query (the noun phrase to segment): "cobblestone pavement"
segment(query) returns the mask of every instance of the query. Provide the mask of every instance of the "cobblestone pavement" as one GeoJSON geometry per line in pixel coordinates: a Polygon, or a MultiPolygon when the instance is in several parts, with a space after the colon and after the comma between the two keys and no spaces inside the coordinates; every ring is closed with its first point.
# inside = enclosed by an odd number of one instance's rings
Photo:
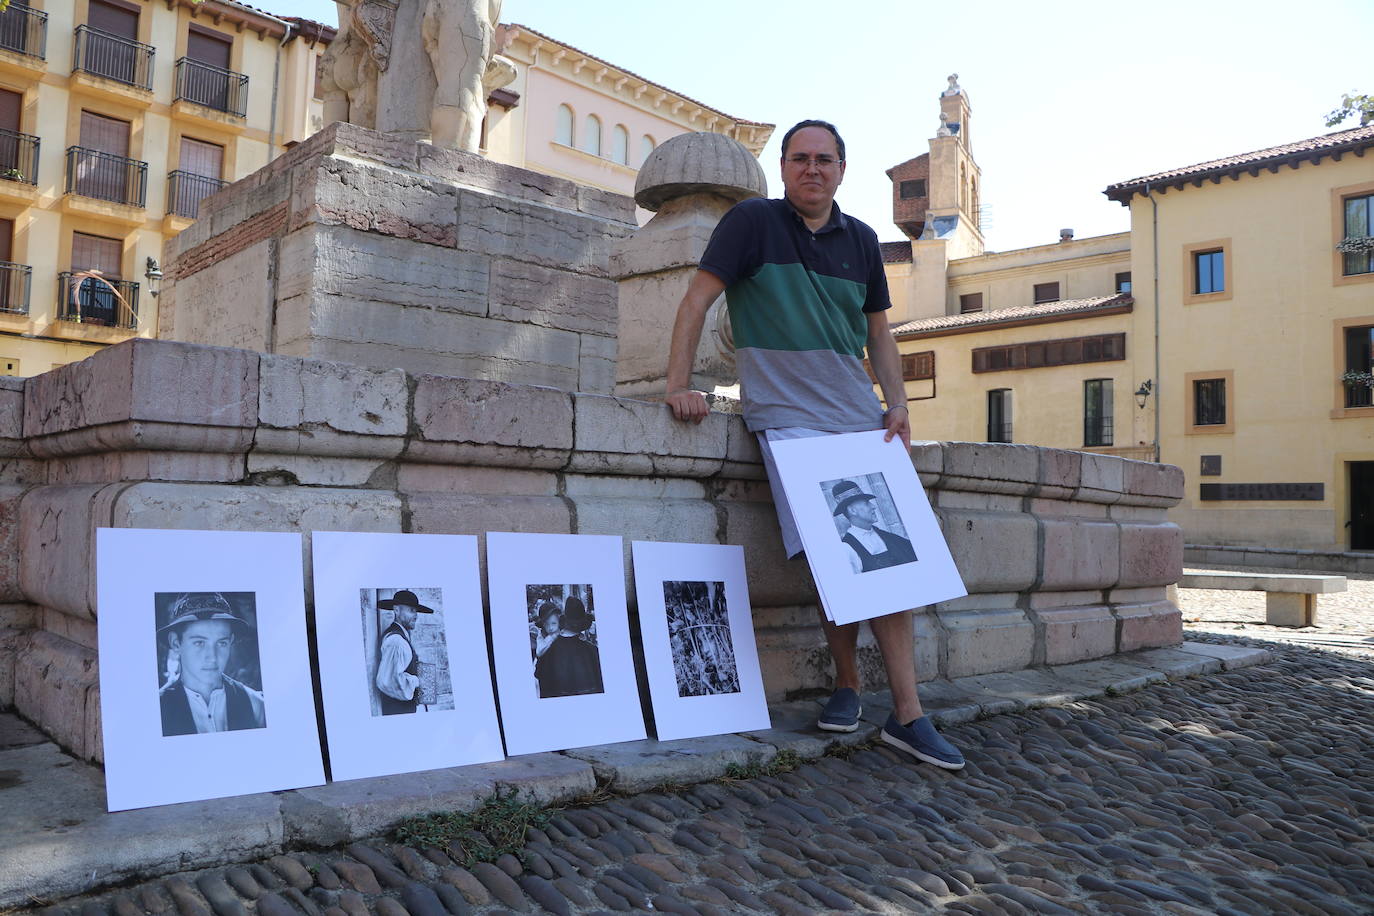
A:
{"type": "Polygon", "coordinates": [[[826,758],[789,771],[609,800],[561,811],[544,830],[531,829],[522,855],[464,869],[440,849],[413,850],[378,839],[336,850],[292,853],[251,865],[187,873],[47,907],[50,916],[299,916],[461,916],[465,913],[658,911],[672,913],[960,913],[1261,914],[1284,913],[1370,914],[1374,904],[1374,666],[1368,644],[1374,580],[1351,580],[1351,592],[1325,599],[1323,627],[1277,634],[1263,623],[1263,594],[1182,590],[1180,598],[1192,639],[1260,642],[1275,652],[1268,665],[1151,686],[1142,691],[976,721],[944,730],[967,753],[969,764],[960,774],[909,764],[880,745],[826,758]],[[1302,643],[1305,637],[1337,637],[1335,651],[1302,643]]]}

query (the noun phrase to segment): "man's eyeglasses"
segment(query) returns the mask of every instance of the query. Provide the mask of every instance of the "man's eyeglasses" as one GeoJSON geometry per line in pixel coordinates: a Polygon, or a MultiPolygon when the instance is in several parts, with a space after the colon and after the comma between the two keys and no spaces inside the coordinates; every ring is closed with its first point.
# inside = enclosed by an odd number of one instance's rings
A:
{"type": "Polygon", "coordinates": [[[843,161],[828,155],[808,156],[804,154],[798,153],[787,157],[786,161],[791,165],[804,169],[812,165],[819,169],[824,170],[833,168],[843,161]]]}

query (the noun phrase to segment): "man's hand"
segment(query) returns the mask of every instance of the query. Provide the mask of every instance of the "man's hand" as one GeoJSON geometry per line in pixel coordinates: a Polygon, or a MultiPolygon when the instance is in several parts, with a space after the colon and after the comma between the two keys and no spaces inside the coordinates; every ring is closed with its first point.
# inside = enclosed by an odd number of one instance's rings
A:
{"type": "Polygon", "coordinates": [[[900,438],[904,446],[909,450],[911,446],[911,436],[909,410],[905,405],[895,405],[886,411],[884,418],[886,433],[883,441],[891,441],[895,436],[900,438]]]}
{"type": "Polygon", "coordinates": [[[698,391],[687,389],[681,389],[669,393],[665,400],[671,408],[676,419],[682,421],[687,421],[699,424],[708,415],[708,408],[704,395],[698,391]]]}

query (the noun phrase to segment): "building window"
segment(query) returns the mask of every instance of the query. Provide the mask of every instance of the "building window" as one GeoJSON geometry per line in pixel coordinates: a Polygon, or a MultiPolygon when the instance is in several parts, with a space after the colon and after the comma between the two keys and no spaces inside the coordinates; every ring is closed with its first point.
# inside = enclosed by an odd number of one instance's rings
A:
{"type": "Polygon", "coordinates": [[[1224,378],[1194,379],[1193,386],[1193,426],[1224,426],[1227,422],[1226,387],[1224,378]]]}
{"type": "Polygon", "coordinates": [[[933,350],[901,355],[901,367],[904,381],[935,379],[935,354],[933,350]]]}
{"type": "Polygon", "coordinates": [[[1202,295],[1224,292],[1226,288],[1224,254],[1221,249],[1193,252],[1193,294],[1202,295]]]}
{"type": "Polygon", "coordinates": [[[640,155],[639,159],[641,166],[653,151],[656,145],[653,137],[646,134],[641,137],[640,148],[640,155]]]}
{"type": "Polygon", "coordinates": [[[1113,442],[1113,383],[1111,379],[1090,379],[1084,381],[1084,447],[1112,446],[1113,442]]]}
{"type": "Polygon", "coordinates": [[[574,145],[574,113],[568,105],[560,105],[556,112],[555,135],[555,142],[570,147],[574,145]]]}
{"type": "Polygon", "coordinates": [[[1060,291],[1058,282],[1052,282],[1048,283],[1034,284],[1034,294],[1033,299],[1035,304],[1039,304],[1057,301],[1060,299],[1060,291]]]}
{"type": "Polygon", "coordinates": [[[982,312],[983,308],[983,295],[980,291],[979,293],[964,294],[960,295],[960,313],[982,312]]]}
{"type": "Polygon", "coordinates": [[[1125,359],[1125,333],[1031,342],[1003,346],[976,348],[972,351],[972,371],[976,373],[1070,365],[1121,360],[1125,359]]]}
{"type": "Polygon", "coordinates": [[[1009,443],[1013,441],[1012,432],[1012,389],[1001,388],[987,391],[987,441],[1009,443]]]}
{"type": "Polygon", "coordinates": [[[1345,390],[1344,407],[1349,408],[1374,406],[1374,388],[1370,388],[1371,378],[1374,374],[1374,326],[1357,326],[1344,328],[1345,374],[1343,378],[1345,390]]]}
{"type": "Polygon", "coordinates": [[[923,198],[927,196],[926,183],[925,179],[918,179],[914,180],[907,180],[899,182],[899,195],[900,199],[908,199],[923,198]]]}
{"type": "Polygon", "coordinates": [[[613,128],[611,154],[611,158],[614,162],[624,165],[628,164],[628,151],[629,141],[628,132],[624,126],[618,124],[613,128]]]}
{"type": "Polygon", "coordinates": [[[1338,247],[1342,254],[1342,271],[1345,276],[1374,273],[1374,195],[1344,197],[1343,204],[1343,221],[1344,235],[1338,247]]]}
{"type": "Polygon", "coordinates": [[[324,96],[322,55],[315,55],[313,58],[313,76],[312,97],[316,100],[323,100],[324,96]]]}
{"type": "Polygon", "coordinates": [[[600,119],[594,115],[588,115],[584,122],[583,151],[600,157],[602,148],[602,138],[601,133],[602,127],[600,119]]]}
{"type": "Polygon", "coordinates": [[[1119,294],[1132,292],[1131,272],[1128,271],[1115,273],[1115,291],[1119,294]]]}

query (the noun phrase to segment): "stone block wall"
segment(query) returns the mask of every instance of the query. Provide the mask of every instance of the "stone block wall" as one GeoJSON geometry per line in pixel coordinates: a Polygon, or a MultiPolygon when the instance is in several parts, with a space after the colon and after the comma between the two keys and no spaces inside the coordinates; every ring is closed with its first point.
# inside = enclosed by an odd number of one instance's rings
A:
{"type": "MultiPolygon", "coordinates": [[[[766,690],[775,699],[827,688],[831,669],[817,621],[815,591],[804,564],[785,560],[755,441],[738,417],[715,413],[699,426],[676,423],[664,405],[529,385],[405,372],[241,350],[139,338],[34,379],[0,379],[0,537],[9,547],[0,558],[0,708],[12,705],[82,758],[100,759],[94,541],[97,527],[287,531],[337,530],[480,534],[495,530],[619,534],[631,538],[744,545],[766,690]]],[[[1180,470],[1093,454],[1018,446],[951,442],[920,445],[912,454],[971,595],[919,610],[914,649],[922,678],[951,677],[1069,662],[1181,641],[1180,615],[1164,591],[1180,577],[1183,539],[1165,512],[1182,497],[1180,470]]],[[[863,666],[875,687],[883,682],[878,654],[864,628],[863,666]]]]}
{"type": "Polygon", "coordinates": [[[611,393],[615,379],[618,286],[608,273],[611,248],[634,230],[634,202],[626,197],[485,160],[482,156],[391,137],[338,122],[203,203],[197,223],[167,242],[159,337],[407,371],[514,381],[598,393],[611,393]]]}

